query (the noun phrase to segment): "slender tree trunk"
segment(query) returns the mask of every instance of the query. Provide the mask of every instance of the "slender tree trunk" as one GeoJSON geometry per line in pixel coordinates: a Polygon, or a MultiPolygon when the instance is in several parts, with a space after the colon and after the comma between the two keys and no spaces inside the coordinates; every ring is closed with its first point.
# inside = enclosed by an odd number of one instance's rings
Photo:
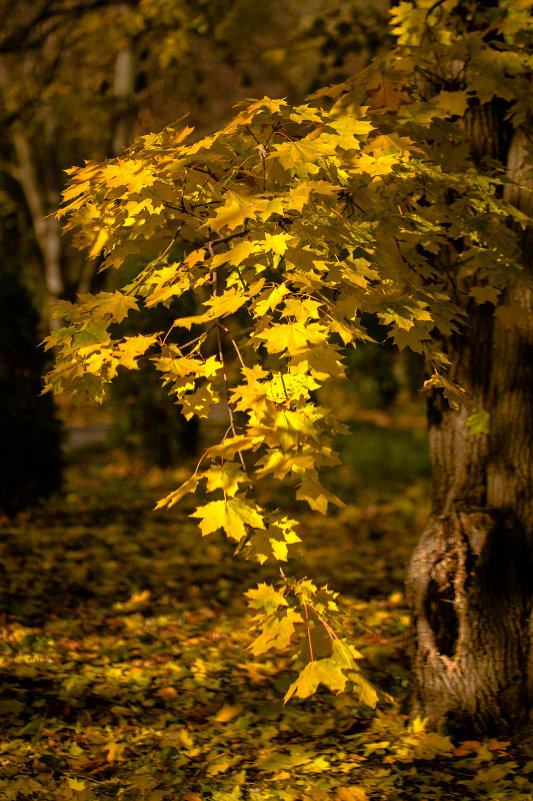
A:
{"type": "MultiPolygon", "coordinates": [[[[59,196],[55,184],[50,184],[39,175],[35,156],[29,136],[20,119],[15,119],[11,126],[11,139],[16,158],[16,165],[11,172],[21,186],[27,205],[31,219],[37,244],[41,253],[45,284],[50,298],[50,328],[58,327],[58,321],[53,319],[53,306],[55,301],[63,296],[65,288],[62,271],[62,251],[58,221],[53,213],[58,206],[59,196]]],[[[9,76],[3,64],[0,64],[0,89],[3,94],[9,83],[9,76]]]]}
{"type": "Polygon", "coordinates": [[[12,135],[12,139],[17,156],[18,164],[16,175],[22,187],[30,213],[37,242],[42,256],[44,271],[44,276],[51,303],[50,328],[57,327],[58,323],[52,316],[54,302],[64,294],[64,285],[61,266],[61,245],[59,228],[57,219],[46,205],[42,195],[28,138],[21,129],[19,125],[15,123],[12,135]]]}
{"type": "MultiPolygon", "coordinates": [[[[113,90],[114,109],[113,122],[110,133],[112,138],[109,145],[109,157],[119,156],[124,149],[131,143],[132,139],[134,108],[133,103],[136,61],[133,46],[130,44],[118,52],[115,63],[113,90]]],[[[85,259],[81,262],[77,286],[77,290],[80,294],[99,291],[105,284],[106,276],[98,272],[99,264],[91,259],[85,259]]]]}
{"type": "Polygon", "coordinates": [[[112,147],[113,155],[119,155],[123,149],[131,143],[132,113],[132,103],[134,91],[135,71],[135,59],[133,47],[130,43],[128,46],[119,51],[116,58],[113,88],[113,95],[115,103],[115,118],[112,147]]]}
{"type": "MultiPolygon", "coordinates": [[[[433,467],[433,502],[431,519],[414,553],[408,570],[407,591],[412,610],[412,711],[436,726],[443,724],[467,736],[518,731],[530,715],[530,617],[532,601],[533,505],[533,299],[531,290],[517,283],[507,288],[502,312],[495,315],[491,304],[467,305],[468,323],[462,333],[447,342],[447,351],[454,366],[450,377],[469,392],[476,406],[490,413],[490,435],[467,436],[466,410],[454,411],[436,391],[429,399],[428,408],[430,444],[433,467]]],[[[515,180],[523,172],[524,134],[517,131],[506,154],[509,173],[515,180]]],[[[478,122],[471,128],[473,156],[494,151],[494,131],[478,122]]],[[[508,200],[530,212],[531,201],[525,193],[510,187],[505,191],[508,200]]],[[[522,236],[522,248],[526,266],[532,267],[533,237],[528,230],[522,236]]]]}
{"type": "MultiPolygon", "coordinates": [[[[31,136],[20,119],[15,118],[10,127],[10,136],[17,162],[11,173],[21,186],[31,219],[35,238],[41,254],[45,283],[50,301],[50,328],[56,328],[60,323],[53,319],[53,308],[55,300],[71,293],[93,291],[97,266],[93,260],[86,259],[79,266],[77,274],[70,275],[65,272],[65,256],[60,235],[60,227],[55,214],[60,202],[60,169],[56,162],[57,139],[53,114],[42,105],[39,112],[45,123],[45,128],[35,140],[45,151],[40,163],[45,165],[45,169],[39,169],[39,159],[31,136]]],[[[115,110],[112,128],[112,155],[117,155],[131,142],[132,114],[132,100],[134,91],[135,61],[133,47],[129,45],[119,52],[116,59],[113,88],[115,110]]],[[[0,63],[0,90],[4,104],[10,80],[9,75],[4,65],[0,63]]]]}

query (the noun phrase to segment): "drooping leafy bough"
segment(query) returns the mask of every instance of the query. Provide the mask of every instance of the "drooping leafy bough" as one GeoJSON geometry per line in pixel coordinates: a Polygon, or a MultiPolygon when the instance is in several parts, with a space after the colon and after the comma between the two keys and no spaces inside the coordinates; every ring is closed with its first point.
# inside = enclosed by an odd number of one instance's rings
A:
{"type": "MultiPolygon", "coordinates": [[[[58,304],[57,314],[67,325],[48,336],[47,347],[57,350],[56,366],[47,378],[47,389],[100,399],[119,368],[138,369],[140,359],[152,360],[186,417],[206,417],[215,404],[227,409],[227,434],[207,450],[193,475],[157,505],[168,508],[203,484],[207,501],[194,511],[203,536],[222,528],[244,556],[284,563],[300,541],[297,521],[261,502],[263,484],[274,479],[294,485],[297,498],[321,513],[340,501],[321,485],[320,470],[338,464],[330,438],[344,428],[313,400],[313,390],[344,376],[341,348],[368,339],[360,315],[373,312],[388,327],[395,345],[423,353],[433,372],[429,386],[442,388],[452,403],[468,401],[463,390],[445,378],[447,360],[438,339],[457,330],[465,312],[448,292],[449,282],[436,267],[435,255],[460,240],[454,263],[475,302],[496,301],[502,288],[517,276],[516,243],[508,225],[509,217],[524,225],[526,218],[500,198],[504,177],[475,167],[462,146],[463,127],[453,123],[475,99],[475,85],[454,93],[443,89],[425,100],[408,74],[414,67],[407,43],[401,59],[390,55],[378,73],[317,94],[304,106],[266,98],[244,103],[231,123],[213,135],[187,145],[192,129],[173,127],[138,140],[121,158],[72,170],[61,213],[79,248],[103,259],[103,268],[119,268],[125,263],[140,265],[135,279],[121,289],[58,304]],[[201,304],[197,315],[176,319],[169,330],[118,338],[112,329],[133,309],[167,303],[192,290],[201,304]],[[177,347],[175,333],[187,329],[190,341],[177,347]]],[[[279,588],[263,584],[248,594],[260,633],[251,647],[255,655],[296,642],[300,673],[285,696],[308,696],[321,681],[335,691],[351,688],[362,701],[373,706],[377,694],[357,670],[357,650],[338,633],[335,594],[308,581],[287,579],[282,570],[279,588]]],[[[474,431],[485,428],[486,418],[479,409],[470,421],[474,431]]],[[[435,48],[452,46],[436,40],[435,48]]]]}

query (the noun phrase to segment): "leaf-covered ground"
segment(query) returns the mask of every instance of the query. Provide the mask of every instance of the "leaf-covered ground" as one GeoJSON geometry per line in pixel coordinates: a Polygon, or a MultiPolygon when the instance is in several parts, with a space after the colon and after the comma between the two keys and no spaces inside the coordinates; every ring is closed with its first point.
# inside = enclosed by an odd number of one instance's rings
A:
{"type": "Polygon", "coordinates": [[[367,675],[398,704],[382,702],[376,714],[354,705],[352,698],[321,691],[312,699],[281,704],[292,675],[289,654],[257,663],[249,652],[251,617],[241,594],[266,576],[248,563],[233,560],[230,546],[218,535],[202,541],[184,506],[165,513],[152,511],[155,501],[187,477],[188,466],[165,473],[145,468],[113,451],[87,450],[71,456],[64,498],[1,528],[0,800],[27,801],[35,799],[123,799],[130,801],[314,800],[355,801],[390,799],[532,799],[533,750],[501,741],[454,743],[444,735],[426,733],[419,721],[409,726],[401,710],[406,691],[408,618],[402,595],[403,568],[427,514],[428,468],[425,439],[420,425],[400,418],[396,427],[361,422],[341,445],[345,466],[329,477],[331,486],[351,504],[327,518],[308,513],[305,518],[307,548],[302,565],[288,567],[342,592],[348,625],[365,657],[367,675]]]}

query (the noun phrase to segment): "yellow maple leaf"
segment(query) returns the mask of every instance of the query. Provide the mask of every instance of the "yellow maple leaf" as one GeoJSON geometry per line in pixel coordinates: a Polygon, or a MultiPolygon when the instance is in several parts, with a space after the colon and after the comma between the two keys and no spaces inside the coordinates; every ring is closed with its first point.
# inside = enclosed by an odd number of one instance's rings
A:
{"type": "Polygon", "coordinates": [[[268,613],[277,611],[280,606],[288,607],[288,603],[282,593],[274,589],[273,586],[264,582],[259,584],[256,588],[246,591],[245,594],[249,599],[249,606],[258,609],[265,609],[268,613]]]}
{"type": "Polygon", "coordinates": [[[155,507],[155,510],[165,507],[170,508],[173,506],[187,494],[195,491],[199,481],[204,476],[198,476],[197,474],[193,474],[190,478],[185,481],[178,489],[172,492],[158,502],[155,507]]]}
{"type": "Polygon", "coordinates": [[[320,683],[324,684],[330,689],[339,693],[343,691],[345,687],[347,679],[333,659],[329,658],[315,660],[307,664],[299,674],[296,680],[291,684],[284,697],[284,704],[294,695],[300,698],[305,698],[313,694],[320,683]]]}
{"type": "Polygon", "coordinates": [[[255,316],[259,318],[265,315],[267,311],[270,311],[275,308],[282,299],[289,291],[286,285],[283,283],[278,286],[268,289],[260,295],[255,304],[254,309],[255,316]]]}
{"type": "Polygon", "coordinates": [[[109,230],[101,228],[99,231],[94,242],[91,247],[89,254],[90,258],[96,258],[102,250],[104,246],[109,239],[109,230]]]}
{"type": "Polygon", "coordinates": [[[255,528],[264,529],[265,525],[262,517],[258,510],[240,498],[234,498],[211,502],[204,506],[200,507],[190,516],[200,518],[199,526],[203,537],[219,529],[223,528],[228,537],[239,542],[246,537],[246,525],[255,528]]]}
{"type": "Polygon", "coordinates": [[[337,789],[335,801],[368,801],[368,797],[366,792],[363,788],[353,787],[341,787],[337,789]]]}
{"type": "Polygon", "coordinates": [[[241,290],[232,287],[221,295],[210,298],[203,303],[208,307],[209,319],[213,320],[233,313],[239,309],[248,299],[246,294],[241,290]]]}
{"type": "Polygon", "coordinates": [[[181,405],[183,414],[188,421],[195,415],[200,418],[207,418],[212,405],[219,402],[220,398],[212,387],[211,383],[206,383],[194,392],[184,396],[179,399],[179,404],[181,405]]]}
{"type": "Polygon", "coordinates": [[[259,243],[246,240],[237,243],[228,251],[214,255],[211,260],[211,268],[215,269],[221,265],[227,263],[238,266],[250,255],[260,249],[259,243]]]}
{"type": "Polygon", "coordinates": [[[246,217],[255,217],[255,208],[253,200],[250,196],[241,194],[228,190],[224,196],[224,204],[218,208],[215,214],[206,224],[213,230],[219,232],[226,228],[231,231],[242,225],[246,217]]]}
{"type": "Polygon", "coordinates": [[[281,256],[285,253],[289,244],[294,241],[293,237],[286,233],[282,232],[283,233],[273,234],[265,233],[264,248],[267,250],[272,251],[281,256]]]}
{"type": "Polygon", "coordinates": [[[228,704],[224,704],[217,713],[214,717],[213,720],[220,723],[225,723],[229,721],[241,712],[243,708],[241,704],[232,705],[228,704]]]}
{"type": "Polygon", "coordinates": [[[235,462],[224,462],[224,464],[211,466],[208,471],[204,474],[207,480],[207,488],[209,492],[213,491],[217,489],[222,489],[226,495],[233,497],[238,489],[238,484],[248,480],[242,469],[235,462]]]}
{"type": "Polygon", "coordinates": [[[239,435],[226,439],[218,445],[212,446],[209,450],[209,455],[213,457],[220,457],[226,459],[231,459],[237,453],[242,450],[246,450],[252,448],[256,442],[255,438],[244,435],[239,435]]]}
{"type": "Polygon", "coordinates": [[[124,338],[123,342],[119,343],[117,350],[118,350],[121,365],[128,369],[140,369],[137,360],[142,355],[157,341],[157,335],[144,335],[140,334],[138,335],[124,338]]]}
{"type": "Polygon", "coordinates": [[[320,484],[317,474],[313,471],[305,474],[302,483],[297,492],[296,497],[299,500],[305,500],[311,508],[323,514],[327,513],[328,501],[342,507],[344,504],[339,498],[328,491],[320,484]]]}

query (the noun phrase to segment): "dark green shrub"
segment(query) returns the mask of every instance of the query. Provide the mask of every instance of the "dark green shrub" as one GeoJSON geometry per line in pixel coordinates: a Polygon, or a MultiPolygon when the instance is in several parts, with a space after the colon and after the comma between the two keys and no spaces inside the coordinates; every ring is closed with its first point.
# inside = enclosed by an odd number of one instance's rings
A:
{"type": "Polygon", "coordinates": [[[47,497],[60,488],[62,469],[61,442],[61,427],[55,413],[53,398],[49,395],[42,395],[42,375],[46,367],[46,354],[39,344],[39,316],[32,303],[31,298],[14,269],[1,268],[0,273],[0,439],[2,451],[3,478],[0,484],[0,511],[9,516],[34,505],[39,499],[47,497]]]}

